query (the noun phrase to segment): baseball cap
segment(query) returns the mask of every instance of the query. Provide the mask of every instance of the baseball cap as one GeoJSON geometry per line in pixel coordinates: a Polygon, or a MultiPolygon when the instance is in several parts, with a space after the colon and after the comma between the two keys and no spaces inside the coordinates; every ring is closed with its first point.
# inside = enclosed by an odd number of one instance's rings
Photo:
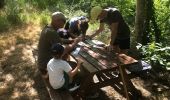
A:
{"type": "Polygon", "coordinates": [[[57,54],[62,54],[64,51],[64,47],[59,43],[55,43],[57,44],[53,44],[51,48],[52,52],[52,54],[56,55],[57,54]]]}
{"type": "Polygon", "coordinates": [[[100,14],[102,12],[102,8],[100,6],[96,6],[92,8],[90,14],[91,18],[90,22],[93,23],[97,20],[97,18],[100,14]]]}
{"type": "Polygon", "coordinates": [[[51,15],[52,19],[60,18],[59,19],[67,20],[66,19],[66,18],[62,12],[56,12],[52,13],[52,17],[51,15]]]}

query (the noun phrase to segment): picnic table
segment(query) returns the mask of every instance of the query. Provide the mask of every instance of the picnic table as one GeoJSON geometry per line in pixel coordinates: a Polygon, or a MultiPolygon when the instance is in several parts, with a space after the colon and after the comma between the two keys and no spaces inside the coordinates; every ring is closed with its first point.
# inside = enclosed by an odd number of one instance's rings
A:
{"type": "Polygon", "coordinates": [[[85,76],[82,80],[78,94],[83,97],[84,97],[89,93],[89,89],[91,91],[93,90],[94,92],[101,87],[110,86],[114,87],[114,89],[120,93],[121,93],[126,97],[127,97],[126,93],[128,92],[128,97],[136,97],[136,94],[137,96],[139,92],[138,91],[133,85],[130,79],[131,79],[138,76],[135,75],[135,73],[128,71],[128,67],[131,66],[133,66],[134,67],[139,65],[139,62],[133,58],[124,54],[116,54],[114,51],[110,52],[106,51],[102,42],[94,40],[85,40],[84,42],[80,42],[77,47],[75,51],[71,54],[74,58],[79,59],[81,59],[83,62],[81,69],[82,72],[85,76]],[[94,76],[96,76],[98,80],[98,82],[96,82],[93,80],[94,76]],[[127,92],[125,93],[124,91],[126,91],[127,92]]]}

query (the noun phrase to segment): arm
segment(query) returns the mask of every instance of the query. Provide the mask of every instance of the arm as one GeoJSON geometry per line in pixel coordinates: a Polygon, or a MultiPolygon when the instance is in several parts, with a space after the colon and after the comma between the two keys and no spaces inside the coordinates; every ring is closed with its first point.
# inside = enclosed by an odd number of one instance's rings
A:
{"type": "Polygon", "coordinates": [[[116,23],[112,23],[110,26],[111,34],[111,38],[110,45],[114,45],[113,44],[117,35],[118,25],[119,23],[117,21],[116,23]]]}
{"type": "Polygon", "coordinates": [[[113,22],[110,26],[111,34],[111,40],[109,46],[106,47],[108,51],[114,50],[113,49],[114,47],[113,46],[115,39],[117,35],[117,32],[118,28],[117,30],[118,26],[118,22],[114,23],[113,22]]]}
{"type": "Polygon", "coordinates": [[[68,72],[68,75],[72,78],[77,74],[78,70],[80,67],[82,63],[82,62],[79,61],[76,68],[71,71],[68,72]]]}
{"type": "Polygon", "coordinates": [[[94,37],[104,30],[104,23],[100,23],[99,29],[93,34],[89,37],[93,38],[94,37]]]}
{"type": "Polygon", "coordinates": [[[68,31],[70,36],[72,37],[70,38],[74,38],[73,39],[77,37],[78,36],[74,35],[72,30],[70,28],[68,31]]]}
{"type": "Polygon", "coordinates": [[[71,52],[74,48],[75,46],[76,48],[77,43],[81,41],[83,39],[81,38],[77,38],[73,40],[75,41],[73,43],[66,46],[63,54],[62,53],[62,58],[67,54],[71,52]]]}
{"type": "Polygon", "coordinates": [[[74,40],[70,39],[72,40],[66,39],[61,38],[61,42],[64,44],[70,44],[74,42],[74,40]]]}

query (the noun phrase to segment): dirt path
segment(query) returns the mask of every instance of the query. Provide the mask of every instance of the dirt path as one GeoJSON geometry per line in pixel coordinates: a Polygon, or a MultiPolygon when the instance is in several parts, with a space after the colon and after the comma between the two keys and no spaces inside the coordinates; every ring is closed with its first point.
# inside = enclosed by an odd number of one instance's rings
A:
{"type": "Polygon", "coordinates": [[[40,33],[40,29],[41,28],[36,25],[27,25],[20,27],[16,27],[16,30],[11,30],[7,33],[3,33],[0,37],[0,48],[1,46],[0,53],[0,100],[5,100],[18,99],[23,100],[30,99],[28,100],[37,99],[47,100],[48,96],[42,81],[38,75],[37,73],[37,69],[34,63],[34,60],[32,56],[32,50],[35,46],[38,38],[38,34],[40,33]]]}
{"type": "MultiPolygon", "coordinates": [[[[0,100],[32,100],[37,99],[44,100],[48,100],[49,98],[48,94],[43,83],[43,82],[38,74],[37,69],[32,56],[32,49],[37,47],[37,43],[41,29],[38,25],[33,25],[29,24],[31,25],[25,25],[21,27],[18,27],[14,28],[8,32],[4,33],[0,33],[0,100]]],[[[116,92],[112,86],[108,86],[101,89],[101,94],[102,92],[101,98],[103,98],[99,100],[126,100],[120,94],[116,92]]],[[[139,78],[137,78],[133,80],[134,85],[142,92],[143,96],[147,97],[149,98],[145,100],[150,100],[150,97],[152,97],[153,93],[149,92],[151,89],[147,87],[151,87],[152,83],[148,80],[149,81],[144,81],[139,78]]],[[[164,100],[168,100],[166,97],[164,100]]]]}

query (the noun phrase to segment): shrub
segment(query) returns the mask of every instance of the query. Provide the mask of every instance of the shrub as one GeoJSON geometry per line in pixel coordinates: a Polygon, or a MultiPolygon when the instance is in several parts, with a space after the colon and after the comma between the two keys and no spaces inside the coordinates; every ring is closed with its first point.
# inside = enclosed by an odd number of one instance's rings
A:
{"type": "Polygon", "coordinates": [[[8,29],[10,25],[6,17],[7,16],[0,16],[0,32],[2,32],[8,29]]]}
{"type": "Polygon", "coordinates": [[[159,43],[150,43],[150,44],[143,46],[140,44],[139,43],[137,47],[140,52],[142,57],[144,58],[142,59],[147,61],[150,62],[150,63],[154,69],[158,70],[162,70],[169,69],[170,67],[170,47],[163,45],[159,43]]]}

